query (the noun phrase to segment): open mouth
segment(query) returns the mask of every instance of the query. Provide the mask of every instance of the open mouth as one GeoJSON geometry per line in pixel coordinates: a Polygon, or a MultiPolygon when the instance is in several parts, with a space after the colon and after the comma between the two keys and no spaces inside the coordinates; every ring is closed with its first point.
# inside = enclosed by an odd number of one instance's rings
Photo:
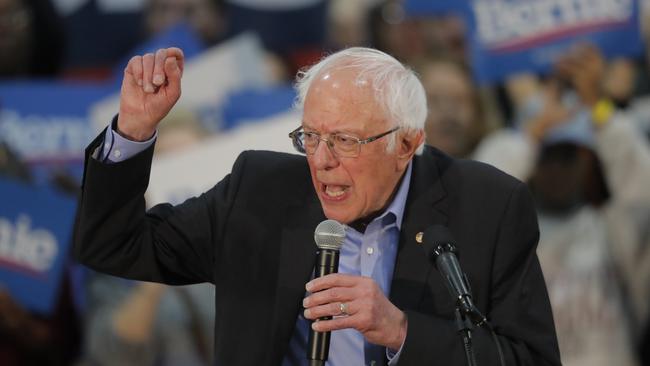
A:
{"type": "Polygon", "coordinates": [[[336,201],[343,200],[348,192],[350,187],[349,186],[335,185],[321,184],[321,190],[323,194],[327,199],[336,201]]]}

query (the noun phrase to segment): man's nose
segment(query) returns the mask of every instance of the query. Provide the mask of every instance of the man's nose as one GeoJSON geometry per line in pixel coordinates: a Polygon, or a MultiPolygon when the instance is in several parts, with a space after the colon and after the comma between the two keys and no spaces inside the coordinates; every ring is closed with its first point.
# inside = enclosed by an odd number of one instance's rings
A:
{"type": "Polygon", "coordinates": [[[322,170],[332,169],[338,165],[338,160],[329,145],[327,141],[321,140],[313,154],[312,159],[315,168],[322,170]]]}

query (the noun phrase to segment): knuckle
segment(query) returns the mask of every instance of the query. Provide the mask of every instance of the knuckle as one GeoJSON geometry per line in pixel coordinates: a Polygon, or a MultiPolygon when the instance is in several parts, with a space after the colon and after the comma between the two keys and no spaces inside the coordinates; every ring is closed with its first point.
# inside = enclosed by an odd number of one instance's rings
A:
{"type": "Polygon", "coordinates": [[[308,303],[312,306],[319,304],[319,303],[321,300],[322,293],[315,293],[310,296],[309,295],[309,299],[308,303]]]}
{"type": "Polygon", "coordinates": [[[315,319],[319,317],[321,317],[317,308],[312,308],[307,310],[306,309],[307,318],[311,319],[315,319]]]}
{"type": "Polygon", "coordinates": [[[317,305],[322,304],[324,300],[323,297],[323,293],[316,293],[311,296],[311,299],[310,304],[313,306],[317,305]]]}
{"type": "Polygon", "coordinates": [[[311,316],[311,318],[315,320],[324,316],[324,314],[328,312],[326,308],[324,311],[323,306],[315,306],[308,309],[311,316]]]}
{"type": "Polygon", "coordinates": [[[329,314],[332,315],[338,315],[340,312],[340,308],[338,304],[334,303],[330,303],[329,306],[329,314]]]}
{"type": "Polygon", "coordinates": [[[329,291],[329,295],[331,299],[336,300],[340,299],[341,294],[339,289],[337,288],[331,288],[329,291]]]}
{"type": "Polygon", "coordinates": [[[364,277],[361,281],[361,288],[367,291],[371,290],[373,287],[374,282],[371,279],[367,278],[364,277]]]}

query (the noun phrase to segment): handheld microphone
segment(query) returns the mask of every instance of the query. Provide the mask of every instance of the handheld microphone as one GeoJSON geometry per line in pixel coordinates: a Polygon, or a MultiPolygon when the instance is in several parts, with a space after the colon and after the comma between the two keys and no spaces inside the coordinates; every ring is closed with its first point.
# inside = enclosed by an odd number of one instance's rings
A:
{"type": "Polygon", "coordinates": [[[428,257],[433,261],[437,269],[446,281],[445,282],[459,310],[475,324],[481,326],[487,319],[484,317],[473,303],[471,289],[467,277],[462,271],[456,255],[456,251],[455,242],[449,230],[445,226],[439,225],[435,225],[426,229],[423,235],[423,245],[428,257]]]}
{"type": "MultiPolygon", "coordinates": [[[[315,278],[338,272],[339,256],[339,252],[345,238],[345,230],[343,225],[334,220],[325,220],[318,225],[315,230],[314,237],[317,247],[317,258],[315,266],[315,278]]],[[[324,366],[328,357],[331,332],[315,332],[310,326],[307,351],[307,357],[310,366],[324,366]]],[[[332,316],[319,318],[319,320],[331,320],[332,316]]]]}

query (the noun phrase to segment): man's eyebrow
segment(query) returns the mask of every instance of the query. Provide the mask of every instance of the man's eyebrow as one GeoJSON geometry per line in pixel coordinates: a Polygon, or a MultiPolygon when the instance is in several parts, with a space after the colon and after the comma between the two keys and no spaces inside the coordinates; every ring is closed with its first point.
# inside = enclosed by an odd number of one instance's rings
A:
{"type": "Polygon", "coordinates": [[[308,122],[302,121],[301,123],[304,130],[308,130],[307,129],[311,130],[315,130],[315,128],[311,127],[308,122]]]}
{"type": "MultiPolygon", "coordinates": [[[[348,128],[342,129],[337,129],[331,132],[330,134],[343,134],[357,137],[361,135],[363,132],[359,130],[352,127],[348,128]]],[[[310,126],[308,122],[302,121],[302,124],[303,130],[313,132],[322,133],[322,132],[311,126],[310,126]]]]}

